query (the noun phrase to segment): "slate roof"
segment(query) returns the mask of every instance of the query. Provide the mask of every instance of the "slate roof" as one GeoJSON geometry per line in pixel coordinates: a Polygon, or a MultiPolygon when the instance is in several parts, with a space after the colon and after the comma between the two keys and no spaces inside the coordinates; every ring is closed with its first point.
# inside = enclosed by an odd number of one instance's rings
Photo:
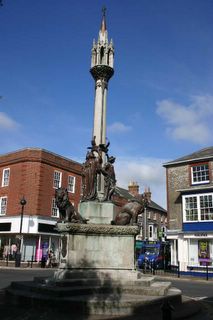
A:
{"type": "MultiPolygon", "coordinates": [[[[128,190],[123,188],[121,188],[117,186],[116,187],[115,193],[120,196],[128,200],[133,200],[136,198],[131,194],[130,194],[128,190]]],[[[167,211],[163,208],[153,201],[151,200],[150,204],[147,206],[149,207],[162,212],[166,213],[167,211]]]]}
{"type": "Polygon", "coordinates": [[[155,209],[159,211],[161,211],[165,213],[168,212],[166,210],[153,201],[151,199],[151,203],[147,206],[154,209],[155,209]]]}
{"type": "Polygon", "coordinates": [[[165,167],[172,165],[179,164],[187,162],[193,162],[202,160],[213,159],[213,147],[209,147],[197,151],[193,153],[177,159],[166,163],[162,165],[165,167]]]}
{"type": "Polygon", "coordinates": [[[116,195],[120,196],[128,200],[132,200],[136,198],[132,195],[132,193],[131,195],[127,189],[121,188],[117,186],[116,185],[115,194],[118,194],[116,195]]]}

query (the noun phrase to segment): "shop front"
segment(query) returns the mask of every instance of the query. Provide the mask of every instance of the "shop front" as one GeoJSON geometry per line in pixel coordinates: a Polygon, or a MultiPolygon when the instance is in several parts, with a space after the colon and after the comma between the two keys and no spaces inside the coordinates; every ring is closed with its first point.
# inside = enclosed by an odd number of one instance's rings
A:
{"type": "Polygon", "coordinates": [[[189,235],[185,235],[184,238],[187,239],[188,243],[188,265],[194,267],[192,266],[196,266],[200,267],[207,266],[211,267],[212,266],[213,256],[213,234],[207,233],[196,233],[189,235]]]}
{"type": "Polygon", "coordinates": [[[36,262],[47,261],[49,252],[51,251],[56,261],[59,261],[60,243],[60,238],[58,233],[55,229],[55,220],[45,219],[36,216],[32,217],[33,216],[27,217],[25,216],[23,220],[23,233],[17,232],[19,228],[17,217],[11,217],[6,223],[10,224],[10,230],[6,230],[8,232],[0,231],[0,260],[15,261],[17,257],[17,254],[21,254],[21,262],[27,262],[31,261],[36,262]]]}

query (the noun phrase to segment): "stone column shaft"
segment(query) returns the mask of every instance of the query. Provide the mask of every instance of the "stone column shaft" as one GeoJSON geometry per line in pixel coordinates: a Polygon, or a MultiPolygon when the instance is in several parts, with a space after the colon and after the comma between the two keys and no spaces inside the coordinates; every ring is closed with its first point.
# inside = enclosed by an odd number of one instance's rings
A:
{"type": "Polygon", "coordinates": [[[94,115],[93,136],[94,137],[95,135],[96,139],[96,143],[97,145],[106,143],[106,102],[107,90],[106,85],[103,80],[97,80],[96,85],[95,96],[94,115]]]}

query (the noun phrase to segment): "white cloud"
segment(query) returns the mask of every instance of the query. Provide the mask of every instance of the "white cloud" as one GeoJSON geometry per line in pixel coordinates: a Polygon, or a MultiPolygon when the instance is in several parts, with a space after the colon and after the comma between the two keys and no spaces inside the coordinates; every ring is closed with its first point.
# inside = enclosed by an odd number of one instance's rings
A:
{"type": "Polygon", "coordinates": [[[152,200],[158,204],[166,209],[166,174],[165,170],[162,166],[163,163],[168,161],[164,159],[150,158],[116,158],[115,169],[116,173],[117,185],[126,189],[128,189],[129,181],[134,181],[138,183],[140,187],[140,193],[144,192],[145,187],[150,187],[152,194],[152,200]]]}
{"type": "Polygon", "coordinates": [[[168,125],[167,130],[168,134],[175,139],[180,140],[187,140],[196,143],[207,143],[212,138],[212,133],[208,122],[209,118],[213,115],[213,96],[207,95],[203,96],[195,96],[191,98],[192,102],[187,106],[176,103],[170,100],[163,100],[157,103],[157,112],[161,117],[165,119],[168,125]]]}
{"type": "Polygon", "coordinates": [[[15,129],[20,125],[16,122],[5,113],[4,112],[0,112],[0,129],[7,130],[13,130],[15,129]]]}
{"type": "Polygon", "coordinates": [[[108,129],[109,132],[114,133],[123,133],[128,132],[132,130],[132,127],[130,126],[128,126],[120,122],[114,122],[113,124],[109,125],[107,129],[108,129]]]}

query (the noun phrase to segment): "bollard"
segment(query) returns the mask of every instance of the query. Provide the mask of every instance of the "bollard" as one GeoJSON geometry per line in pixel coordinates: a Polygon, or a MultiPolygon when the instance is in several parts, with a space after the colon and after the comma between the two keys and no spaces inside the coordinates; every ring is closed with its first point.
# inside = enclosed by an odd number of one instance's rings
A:
{"type": "Polygon", "coordinates": [[[174,307],[172,306],[168,300],[165,300],[162,305],[161,307],[162,313],[162,320],[172,320],[172,311],[174,311],[174,307]]]}
{"type": "Polygon", "coordinates": [[[152,273],[154,276],[155,274],[155,261],[153,261],[151,265],[152,273]]]}
{"type": "Polygon", "coordinates": [[[206,280],[208,281],[209,276],[208,271],[208,263],[206,263],[206,280]]]}
{"type": "Polygon", "coordinates": [[[44,256],[42,256],[41,263],[41,268],[45,268],[46,266],[46,260],[44,256]]]}
{"type": "Polygon", "coordinates": [[[30,266],[32,269],[33,265],[33,257],[34,259],[33,254],[31,258],[31,264],[30,266]]]}
{"type": "Polygon", "coordinates": [[[180,278],[180,262],[178,260],[178,278],[180,278]]]}
{"type": "Polygon", "coordinates": [[[21,253],[17,252],[16,254],[15,261],[15,267],[20,267],[21,265],[21,253]]]}

